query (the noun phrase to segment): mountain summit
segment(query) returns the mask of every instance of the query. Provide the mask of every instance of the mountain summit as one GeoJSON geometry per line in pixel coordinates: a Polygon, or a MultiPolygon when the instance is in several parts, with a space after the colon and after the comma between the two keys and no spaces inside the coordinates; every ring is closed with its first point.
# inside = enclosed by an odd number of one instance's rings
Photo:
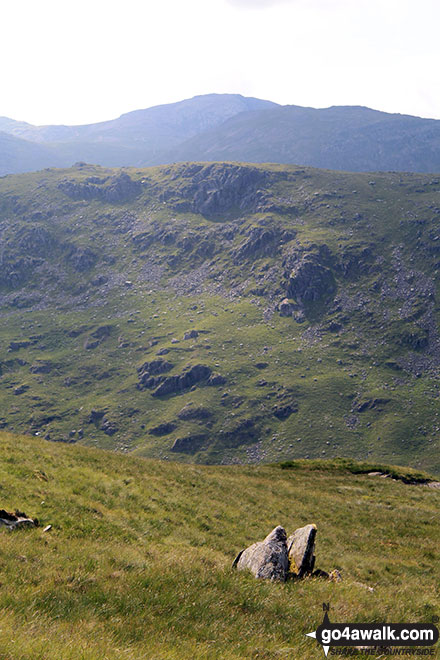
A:
{"type": "Polygon", "coordinates": [[[0,149],[0,174],[29,171],[50,166],[70,166],[80,160],[104,166],[147,166],[187,161],[212,161],[269,162],[303,165],[349,171],[403,171],[426,172],[440,171],[440,121],[378,111],[358,106],[347,106],[318,109],[290,105],[282,106],[268,101],[231,94],[209,94],[178,102],[130,112],[114,120],[79,126],[37,126],[0,117],[0,131],[21,142],[9,142],[7,151],[0,149]]]}

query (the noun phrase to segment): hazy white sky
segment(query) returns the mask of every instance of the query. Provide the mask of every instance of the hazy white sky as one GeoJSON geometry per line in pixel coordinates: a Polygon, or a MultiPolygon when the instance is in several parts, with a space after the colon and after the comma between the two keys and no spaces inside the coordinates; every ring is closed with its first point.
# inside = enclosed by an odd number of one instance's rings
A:
{"type": "Polygon", "coordinates": [[[1,40],[0,115],[36,123],[84,123],[110,119],[132,110],[175,101],[210,92],[235,93],[269,99],[280,103],[321,107],[333,105],[365,105],[381,110],[440,118],[440,1],[436,0],[78,0],[0,0],[1,40]]]}

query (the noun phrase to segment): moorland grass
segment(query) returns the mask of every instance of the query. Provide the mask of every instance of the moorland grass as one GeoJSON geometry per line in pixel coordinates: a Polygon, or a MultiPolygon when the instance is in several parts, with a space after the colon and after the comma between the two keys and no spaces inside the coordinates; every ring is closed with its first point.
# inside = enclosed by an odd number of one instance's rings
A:
{"type": "Polygon", "coordinates": [[[439,490],[365,474],[361,466],[299,461],[290,469],[273,466],[209,466],[187,465],[123,456],[111,452],[51,443],[36,438],[0,433],[0,506],[12,511],[17,508],[39,519],[40,527],[10,533],[0,529],[0,657],[5,660],[209,660],[280,659],[311,660],[323,657],[322,649],[304,635],[322,622],[322,602],[330,602],[332,621],[389,622],[429,621],[439,613],[440,543],[439,490]],[[320,578],[279,584],[255,580],[250,574],[231,571],[231,562],[239,550],[264,536],[278,523],[290,531],[311,521],[318,525],[317,567],[326,570],[339,569],[344,579],[337,584],[320,578]],[[42,531],[50,523],[52,530],[42,531]]]}

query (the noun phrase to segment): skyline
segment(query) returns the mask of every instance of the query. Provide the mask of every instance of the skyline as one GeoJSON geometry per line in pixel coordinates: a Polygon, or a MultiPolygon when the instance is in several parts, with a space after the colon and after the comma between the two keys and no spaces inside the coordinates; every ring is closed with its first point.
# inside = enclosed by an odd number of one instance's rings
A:
{"type": "Polygon", "coordinates": [[[0,45],[3,62],[0,115],[38,125],[53,124],[77,125],[109,120],[131,111],[179,101],[208,93],[228,93],[267,99],[278,103],[321,108],[339,105],[360,105],[387,112],[440,119],[440,75],[436,66],[440,53],[436,32],[440,8],[434,0],[421,0],[415,9],[412,0],[357,0],[355,7],[350,0],[209,0],[189,0],[183,4],[176,0],[164,0],[159,4],[128,0],[122,5],[115,0],[96,0],[93,4],[78,0],[74,10],[53,0],[25,1],[2,8],[7,29],[0,45]]]}

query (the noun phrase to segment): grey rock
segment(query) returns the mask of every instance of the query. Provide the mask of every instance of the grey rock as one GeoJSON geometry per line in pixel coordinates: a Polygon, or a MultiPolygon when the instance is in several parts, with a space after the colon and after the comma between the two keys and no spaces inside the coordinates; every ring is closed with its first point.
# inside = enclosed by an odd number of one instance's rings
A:
{"type": "Polygon", "coordinates": [[[322,245],[318,248],[315,246],[308,251],[298,251],[289,255],[283,264],[285,266],[288,279],[287,293],[289,297],[301,304],[308,303],[330,298],[334,296],[336,289],[336,282],[331,267],[331,255],[329,250],[326,245],[322,245]]]}
{"type": "Polygon", "coordinates": [[[176,439],[176,440],[171,448],[171,451],[191,454],[195,453],[201,449],[205,445],[208,438],[208,434],[195,434],[185,437],[176,439]]]}
{"type": "Polygon", "coordinates": [[[20,395],[27,391],[29,388],[29,386],[24,384],[23,385],[17,386],[13,391],[14,395],[20,395]]]}
{"type": "Polygon", "coordinates": [[[262,542],[258,542],[243,550],[235,559],[233,565],[238,570],[250,570],[255,577],[277,581],[286,581],[289,569],[289,563],[287,547],[287,537],[285,529],[278,525],[262,542]]]}
{"type": "Polygon", "coordinates": [[[184,340],[188,340],[190,339],[197,338],[199,335],[198,331],[193,329],[184,333],[184,340]]]}
{"type": "Polygon", "coordinates": [[[119,430],[115,423],[105,418],[103,420],[100,428],[103,432],[109,436],[113,436],[119,430]]]}
{"type": "Polygon", "coordinates": [[[177,428],[176,424],[172,422],[166,422],[158,425],[149,429],[148,433],[152,435],[159,436],[167,435],[172,432],[177,428]]]}
{"type": "Polygon", "coordinates": [[[157,389],[153,392],[153,396],[160,396],[177,393],[186,390],[203,381],[208,379],[211,375],[211,369],[205,365],[197,364],[188,368],[181,374],[164,378],[157,389]]]}
{"type": "Polygon", "coordinates": [[[138,389],[152,388],[157,386],[164,380],[163,375],[172,369],[174,365],[168,361],[161,358],[148,362],[146,362],[137,369],[139,380],[138,389]]]}
{"type": "Polygon", "coordinates": [[[210,386],[220,386],[226,384],[227,381],[225,377],[218,373],[213,373],[208,380],[207,385],[210,386]]]}
{"type": "Polygon", "coordinates": [[[37,360],[30,368],[30,372],[36,374],[46,374],[51,372],[54,367],[53,363],[49,361],[41,360],[37,360]]]}
{"type": "Polygon", "coordinates": [[[276,406],[272,408],[274,416],[281,420],[287,419],[293,413],[298,412],[298,406],[295,401],[288,404],[276,406]]]}
{"type": "Polygon", "coordinates": [[[105,415],[105,411],[100,411],[95,409],[91,409],[90,415],[87,421],[89,423],[97,424],[101,422],[105,415]]]}
{"type": "Polygon", "coordinates": [[[206,420],[212,418],[212,412],[208,409],[204,407],[200,406],[194,406],[190,404],[186,404],[180,411],[177,415],[179,419],[184,420],[206,420]]]}
{"type": "Polygon", "coordinates": [[[301,578],[305,575],[312,573],[314,567],[315,559],[314,551],[315,549],[315,540],[317,528],[315,524],[309,524],[294,531],[292,535],[287,539],[287,543],[289,564],[289,570],[291,575],[301,578]]]}
{"type": "Polygon", "coordinates": [[[280,314],[280,316],[287,317],[293,316],[292,315],[295,308],[289,301],[288,298],[284,298],[279,304],[278,306],[278,310],[280,314]]]}

